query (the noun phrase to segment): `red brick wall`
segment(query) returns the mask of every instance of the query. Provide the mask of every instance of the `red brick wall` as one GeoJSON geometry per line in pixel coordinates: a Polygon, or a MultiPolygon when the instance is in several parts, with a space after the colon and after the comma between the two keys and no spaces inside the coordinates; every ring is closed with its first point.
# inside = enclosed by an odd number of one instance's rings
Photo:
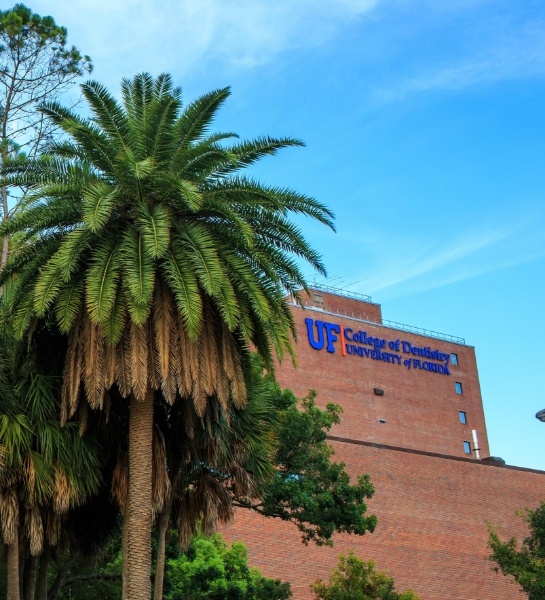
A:
{"type": "MultiPolygon", "coordinates": [[[[311,388],[318,392],[317,403],[323,406],[329,402],[339,403],[344,409],[342,421],[332,433],[336,436],[465,457],[463,441],[471,441],[471,429],[477,429],[482,455],[488,457],[489,451],[474,349],[469,346],[452,343],[346,317],[328,314],[321,311],[294,307],[293,312],[298,332],[297,354],[298,368],[294,368],[289,360],[285,360],[278,369],[277,376],[282,386],[290,388],[299,396],[305,395],[311,388]],[[406,341],[415,346],[426,347],[446,353],[458,353],[459,366],[449,366],[450,376],[421,370],[408,369],[402,364],[380,361],[356,355],[342,356],[340,339],[335,343],[335,353],[313,349],[308,342],[305,318],[330,322],[389,341],[406,341]],[[461,425],[458,411],[467,412],[468,425],[461,425]],[[455,381],[462,382],[463,395],[456,395],[455,381]],[[384,396],[375,395],[374,387],[384,390],[384,396]]],[[[326,304],[335,302],[340,311],[345,304],[349,310],[353,302],[363,306],[378,306],[321,293],[326,304]]],[[[415,355],[391,351],[386,344],[385,350],[400,355],[402,360],[413,359],[428,360],[415,355]]]]}
{"type": "Polygon", "coordinates": [[[333,445],[336,452],[336,459],[345,461],[351,475],[368,472],[376,488],[375,496],[369,503],[369,511],[379,516],[376,533],[360,536],[336,535],[334,548],[302,545],[295,526],[275,520],[262,518],[247,511],[239,511],[233,524],[226,527],[222,532],[229,541],[240,540],[249,545],[249,561],[266,575],[291,581],[295,600],[312,599],[308,584],[318,578],[326,579],[337,564],[339,554],[352,550],[364,560],[373,559],[378,567],[394,578],[399,590],[413,588],[423,600],[510,600],[524,597],[508,579],[492,571],[492,564],[488,559],[486,522],[495,524],[504,538],[515,535],[519,540],[526,534],[525,525],[515,513],[525,507],[537,507],[544,496],[545,473],[520,469],[491,466],[477,461],[335,441],[333,445]]]}
{"type": "Polygon", "coordinates": [[[303,294],[302,298],[305,306],[319,308],[325,311],[352,317],[359,319],[376,323],[382,323],[381,306],[377,304],[346,297],[341,295],[331,294],[317,290],[310,290],[310,295],[303,294]]]}
{"type": "MultiPolygon", "coordinates": [[[[380,518],[376,533],[360,537],[343,535],[335,537],[335,548],[304,547],[293,525],[239,511],[234,523],[222,532],[231,540],[243,540],[249,547],[251,564],[258,567],[267,575],[291,581],[295,600],[310,599],[309,583],[318,578],[327,578],[338,562],[338,555],[353,550],[364,560],[372,559],[392,576],[401,590],[411,587],[425,600],[510,600],[522,596],[508,579],[493,572],[488,557],[486,522],[494,523],[503,537],[525,536],[525,525],[515,513],[525,507],[536,507],[544,496],[545,473],[488,465],[465,456],[462,442],[471,440],[471,429],[477,429],[483,458],[489,451],[474,348],[383,326],[379,306],[320,292],[322,304],[317,310],[311,297],[307,309],[293,308],[298,331],[298,370],[287,361],[279,366],[277,375],[281,384],[301,396],[314,388],[318,393],[317,401],[322,406],[329,402],[340,404],[344,410],[342,421],[331,433],[339,439],[333,442],[337,460],[344,460],[352,477],[368,472],[377,491],[368,508],[380,518]],[[458,355],[458,366],[449,365],[449,376],[365,357],[342,354],[342,338],[334,342],[334,352],[313,349],[308,341],[305,318],[330,322],[389,342],[404,341],[416,346],[458,355]],[[460,424],[459,411],[467,412],[468,425],[460,424]],[[463,395],[455,394],[455,381],[463,385],[463,395]],[[383,389],[384,395],[375,395],[374,388],[383,389]]],[[[427,359],[387,348],[383,349],[400,355],[402,364],[407,359],[427,359]]]]}

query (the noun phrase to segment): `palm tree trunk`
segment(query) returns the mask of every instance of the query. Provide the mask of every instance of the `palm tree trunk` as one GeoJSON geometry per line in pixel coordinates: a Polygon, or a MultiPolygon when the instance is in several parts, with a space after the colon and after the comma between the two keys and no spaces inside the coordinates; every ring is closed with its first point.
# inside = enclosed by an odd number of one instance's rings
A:
{"type": "Polygon", "coordinates": [[[152,450],[153,428],[153,390],[148,389],[145,400],[137,401],[133,395],[130,402],[129,431],[129,481],[127,515],[128,538],[127,543],[127,556],[122,558],[126,561],[127,574],[126,591],[126,600],[151,600],[151,535],[152,513],[152,450]]]}
{"type": "Polygon", "coordinates": [[[123,516],[122,531],[121,547],[122,565],[122,599],[127,600],[127,584],[128,574],[127,570],[128,542],[128,513],[126,508],[123,516]]]}
{"type": "Polygon", "coordinates": [[[34,600],[35,596],[36,588],[37,575],[38,573],[39,555],[36,556],[30,555],[29,559],[29,563],[25,573],[24,592],[24,600],[34,600]]]}
{"type": "Polygon", "coordinates": [[[171,483],[171,489],[166,499],[163,510],[159,516],[157,528],[158,528],[157,554],[156,561],[156,565],[153,600],[163,600],[164,577],[166,554],[166,545],[169,529],[170,517],[173,501],[181,475],[180,469],[178,469],[171,483]]]}
{"type": "Polygon", "coordinates": [[[49,565],[50,551],[50,546],[46,542],[40,561],[40,565],[38,577],[37,600],[47,600],[48,569],[49,565]]]}
{"type": "Polygon", "coordinates": [[[13,544],[7,544],[7,600],[20,600],[19,560],[19,541],[17,537],[13,544]]]}
{"type": "Polygon", "coordinates": [[[157,550],[153,600],[163,600],[164,573],[165,571],[166,547],[166,541],[168,534],[170,518],[170,514],[172,503],[172,491],[171,491],[167,500],[164,508],[159,517],[158,524],[158,533],[157,550]]]}
{"type": "Polygon", "coordinates": [[[21,535],[19,542],[19,593],[19,597],[23,599],[23,590],[24,576],[26,565],[26,557],[28,550],[28,544],[25,544],[21,535]]]}

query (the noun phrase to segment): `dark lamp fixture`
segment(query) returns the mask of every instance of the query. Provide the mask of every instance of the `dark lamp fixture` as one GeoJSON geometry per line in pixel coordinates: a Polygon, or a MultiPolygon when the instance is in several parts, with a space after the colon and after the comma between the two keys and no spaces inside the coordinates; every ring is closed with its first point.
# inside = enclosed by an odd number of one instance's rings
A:
{"type": "Polygon", "coordinates": [[[538,411],[535,416],[536,418],[537,419],[542,422],[545,422],[545,409],[541,409],[543,410],[538,411]]]}

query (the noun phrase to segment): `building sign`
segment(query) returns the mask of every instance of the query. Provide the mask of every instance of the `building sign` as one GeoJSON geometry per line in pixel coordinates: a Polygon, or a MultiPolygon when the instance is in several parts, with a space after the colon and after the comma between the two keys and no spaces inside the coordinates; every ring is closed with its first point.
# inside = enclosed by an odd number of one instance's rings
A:
{"type": "Polygon", "coordinates": [[[407,369],[421,370],[446,375],[450,375],[449,367],[450,355],[437,349],[433,350],[428,346],[416,346],[405,340],[388,340],[378,337],[368,335],[366,331],[356,331],[352,328],[328,322],[306,318],[307,337],[310,345],[316,350],[321,350],[325,348],[328,353],[335,353],[338,348],[343,356],[361,357],[390,363],[399,366],[403,366],[407,369]]]}

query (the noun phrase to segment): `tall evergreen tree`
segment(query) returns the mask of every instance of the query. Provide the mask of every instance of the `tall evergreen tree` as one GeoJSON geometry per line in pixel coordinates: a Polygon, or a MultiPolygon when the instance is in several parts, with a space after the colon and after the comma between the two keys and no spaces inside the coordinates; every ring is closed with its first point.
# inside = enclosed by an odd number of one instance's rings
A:
{"type": "Polygon", "coordinates": [[[295,328],[285,297],[306,286],[296,256],[323,272],[322,261],[290,219],[290,213],[301,213],[332,227],[332,213],[318,201],[284,188],[264,186],[238,172],[284,147],[302,145],[292,138],[232,142],[233,134],[208,133],[215,113],[229,95],[229,89],[215,90],[182,109],[180,89],[173,88],[170,77],[143,74],[122,83],[122,103],[118,103],[102,85],[92,81],[81,87],[92,115],[88,120],[53,102],[41,109],[66,135],[67,141],[49,145],[50,158],[6,165],[7,183],[32,186],[26,209],[1,227],[0,235],[22,235],[21,243],[0,276],[0,285],[6,286],[1,305],[16,338],[30,335],[35,323],[53,314],[60,331],[68,336],[62,403],[64,420],[73,415],[84,398],[91,408],[102,409],[110,400],[110,390],[129,400],[129,484],[126,521],[127,541],[125,598],[150,599],[150,533],[152,510],[152,478],[153,396],[159,392],[169,403],[186,402],[199,418],[211,401],[228,413],[230,397],[236,406],[244,405],[247,393],[240,359],[251,343],[270,368],[274,357],[291,351],[295,328]]]}
{"type": "MultiPolygon", "coordinates": [[[[52,124],[37,110],[37,106],[46,99],[51,100],[67,90],[76,78],[92,71],[92,64],[89,57],[81,55],[77,48],[67,46],[67,29],[56,24],[52,17],[39,15],[19,2],[12,8],[0,12],[0,168],[12,154],[22,153],[34,158],[53,134],[52,124]]],[[[0,187],[2,218],[6,221],[10,216],[9,188],[4,186],[0,187]]],[[[8,257],[8,238],[4,237],[0,262],[0,267],[4,266],[8,257]]]]}

